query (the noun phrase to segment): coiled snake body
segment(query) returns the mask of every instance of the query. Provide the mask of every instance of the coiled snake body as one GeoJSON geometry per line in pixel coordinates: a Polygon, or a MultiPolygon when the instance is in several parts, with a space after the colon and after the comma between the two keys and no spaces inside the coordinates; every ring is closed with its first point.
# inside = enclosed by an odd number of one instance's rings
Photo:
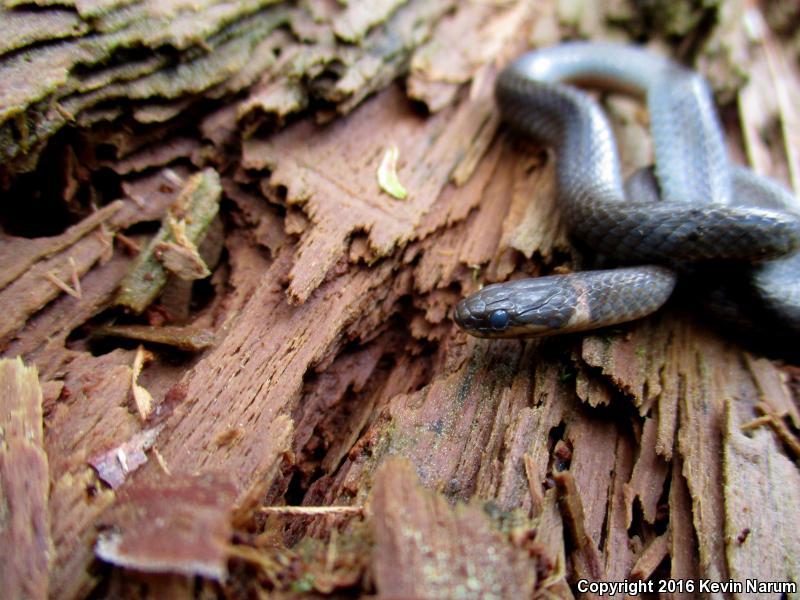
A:
{"type": "MultiPolygon", "coordinates": [[[[638,318],[657,310],[669,298],[677,278],[672,268],[690,262],[721,259],[754,262],[785,256],[800,246],[800,217],[790,211],[794,198],[780,186],[729,163],[721,129],[707,84],[701,76],[666,59],[634,47],[610,44],[570,43],[525,54],[499,74],[496,86],[496,100],[503,118],[517,130],[555,148],[559,204],[571,233],[586,247],[619,262],[644,266],[546,277],[489,285],[458,303],[455,314],[456,322],[471,334],[486,337],[522,337],[593,329],[638,318]],[[602,110],[587,94],[564,83],[576,83],[646,97],[656,157],[655,170],[660,201],[654,203],[652,197],[626,198],[612,130],[602,110]]],[[[784,293],[787,269],[758,266],[754,279],[758,287],[769,288],[780,310],[800,305],[800,296],[793,300],[784,293]]],[[[800,269],[789,267],[796,289],[800,289],[800,269]]]]}

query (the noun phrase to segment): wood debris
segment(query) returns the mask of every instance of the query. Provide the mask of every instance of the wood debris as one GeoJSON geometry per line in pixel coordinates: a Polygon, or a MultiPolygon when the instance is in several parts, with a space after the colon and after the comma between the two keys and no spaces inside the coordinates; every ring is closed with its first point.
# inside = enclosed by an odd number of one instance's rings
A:
{"type": "Polygon", "coordinates": [[[156,427],[151,429],[141,431],[119,446],[111,449],[97,456],[90,458],[89,462],[101,479],[113,489],[119,488],[125,481],[128,475],[142,465],[146,463],[148,459],[146,453],[153,446],[161,427],[156,427]]]}
{"type": "Polygon", "coordinates": [[[142,485],[128,486],[121,491],[113,508],[103,516],[105,530],[98,539],[95,552],[101,559],[122,566],[148,572],[175,573],[187,575],[200,575],[221,581],[227,574],[227,547],[232,531],[230,516],[234,494],[234,486],[226,476],[206,474],[194,477],[164,477],[153,487],[142,485]]]}
{"type": "Polygon", "coordinates": [[[187,327],[163,325],[159,326],[135,325],[108,325],[96,329],[92,332],[95,337],[116,337],[167,345],[190,352],[198,352],[211,346],[214,341],[214,335],[211,330],[192,327],[187,327]]]}
{"type": "Polygon", "coordinates": [[[218,212],[221,189],[218,174],[211,168],[195,174],[183,184],[173,204],[169,209],[159,232],[152,238],[148,247],[142,250],[121,284],[115,303],[140,313],[158,296],[167,282],[168,270],[184,279],[198,279],[211,274],[197,252],[197,243],[202,240],[208,228],[218,212]],[[203,268],[190,269],[187,265],[186,253],[182,260],[175,258],[177,252],[169,248],[189,249],[189,253],[203,268]]]}

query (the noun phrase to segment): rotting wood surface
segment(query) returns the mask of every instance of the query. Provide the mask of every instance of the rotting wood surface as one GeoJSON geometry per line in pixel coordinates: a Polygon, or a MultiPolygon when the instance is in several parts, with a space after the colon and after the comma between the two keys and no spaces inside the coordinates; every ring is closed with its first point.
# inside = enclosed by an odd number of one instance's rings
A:
{"type": "MultiPolygon", "coordinates": [[[[37,567],[34,579],[4,578],[8,596],[56,598],[221,595],[372,594],[388,597],[572,597],[578,578],[617,581],[627,578],[800,581],[798,442],[800,410],[788,366],[757,356],[708,326],[691,307],[672,306],[649,319],[594,334],[528,341],[479,341],[458,332],[448,315],[457,298],[487,282],[581,266],[558,219],[551,160],[544,151],[500,128],[490,97],[496,69],[529,45],[552,42],[569,30],[597,39],[612,34],[593,3],[532,3],[379,2],[370,11],[319,0],[288,7],[276,2],[200,3],[198,22],[176,8],[169,31],[142,31],[146,3],[75,1],[75,13],[100,29],[61,7],[37,30],[22,22],[0,53],[51,51],[95,69],[71,71],[74,62],[51,64],[48,76],[11,91],[25,119],[3,121],[4,178],[12,190],[46,140],[73,117],[88,130],[63,149],[64,200],[96,185],[90,174],[105,168],[117,176],[123,199],[106,205],[55,237],[5,237],[0,248],[3,354],[37,366],[40,384],[18,361],[1,362],[0,497],[8,507],[26,499],[38,536],[19,536],[16,514],[0,511],[0,535],[16,536],[19,563],[37,567]],[[214,270],[202,305],[176,276],[138,322],[113,308],[118,287],[149,236],[140,223],[162,220],[194,173],[213,166],[221,176],[226,257],[214,270]],[[202,40],[204,52],[185,59],[206,78],[166,81],[162,53],[140,61],[123,75],[102,65],[111,34],[118,44],[168,45],[179,52],[202,40]],[[397,177],[409,193],[402,201],[380,190],[376,173],[388,148],[398,147],[397,177]],[[214,344],[195,355],[172,351],[198,331],[214,344]],[[264,126],[319,102],[316,119],[300,118],[277,131],[264,126]],[[137,412],[133,385],[146,389],[156,404],[149,418],[137,412]],[[18,439],[10,413],[35,432],[44,414],[44,435],[18,439]],[[29,125],[31,155],[19,155],[19,137],[9,130],[29,125]],[[109,113],[95,102],[120,95],[131,102],[109,113]],[[141,341],[156,356],[139,374],[141,341]],[[36,35],[70,38],[55,51],[36,35]],[[129,126],[99,122],[125,113],[129,126]],[[41,475],[49,467],[49,513],[41,475]],[[31,463],[29,486],[21,486],[21,468],[31,463]],[[227,100],[200,111],[199,98],[227,100]],[[28,381],[22,394],[3,381],[28,381]],[[270,510],[300,504],[310,512],[270,510]],[[114,345],[107,332],[135,343],[114,345]],[[204,575],[196,583],[175,573],[204,575]],[[390,82],[407,71],[405,86],[390,82]]],[[[765,114],[780,115],[783,127],[797,126],[780,95],[795,96],[800,82],[785,42],[764,28],[761,42],[744,53],[759,82],[739,94],[744,148],[758,168],[791,182],[794,156],[761,134],[765,114]],[[780,94],[764,92],[777,68],[780,94]]],[[[730,2],[721,9],[698,62],[711,74],[723,73],[747,42],[730,2]]],[[[650,161],[644,110],[627,101],[609,101],[627,171],[650,161]]],[[[627,3],[618,3],[614,19],[637,23],[627,3]]],[[[689,24],[683,52],[703,44],[689,24]]],[[[731,150],[742,155],[733,123],[731,150]]]]}

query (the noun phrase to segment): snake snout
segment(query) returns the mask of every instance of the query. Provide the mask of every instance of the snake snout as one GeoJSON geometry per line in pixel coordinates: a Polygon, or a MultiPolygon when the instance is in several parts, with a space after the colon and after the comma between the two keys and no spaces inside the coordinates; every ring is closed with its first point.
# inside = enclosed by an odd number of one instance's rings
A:
{"type": "Polygon", "coordinates": [[[469,327],[471,323],[471,317],[468,305],[467,304],[467,297],[458,302],[455,309],[454,320],[461,329],[469,327]]]}

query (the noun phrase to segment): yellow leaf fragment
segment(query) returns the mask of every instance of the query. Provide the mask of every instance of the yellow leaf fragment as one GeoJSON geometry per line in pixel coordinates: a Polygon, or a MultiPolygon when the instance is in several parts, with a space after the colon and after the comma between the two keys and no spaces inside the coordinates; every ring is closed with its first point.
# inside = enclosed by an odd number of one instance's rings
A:
{"type": "Polygon", "coordinates": [[[153,356],[150,352],[146,351],[143,346],[140,345],[137,350],[132,367],[131,380],[131,385],[135,403],[141,419],[145,421],[151,413],[153,409],[153,398],[147,389],[139,385],[137,381],[145,362],[152,360],[153,356]]]}
{"type": "Polygon", "coordinates": [[[399,152],[398,147],[393,144],[387,149],[378,171],[378,183],[382,190],[394,197],[398,199],[405,199],[407,196],[407,191],[400,182],[397,175],[397,160],[399,152]]]}

